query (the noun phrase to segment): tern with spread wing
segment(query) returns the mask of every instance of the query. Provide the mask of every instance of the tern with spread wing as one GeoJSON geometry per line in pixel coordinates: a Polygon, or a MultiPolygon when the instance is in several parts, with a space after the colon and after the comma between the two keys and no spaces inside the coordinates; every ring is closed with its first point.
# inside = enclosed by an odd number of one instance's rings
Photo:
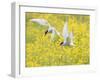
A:
{"type": "Polygon", "coordinates": [[[69,33],[68,30],[68,25],[67,20],[64,25],[62,35],[64,39],[64,41],[59,44],[63,46],[69,45],[67,46],[74,46],[73,39],[73,31],[69,33]]]}
{"type": "Polygon", "coordinates": [[[45,36],[47,33],[51,33],[51,40],[54,41],[55,39],[54,40],[55,36],[56,35],[60,36],[60,33],[54,28],[56,27],[51,26],[47,20],[43,19],[32,19],[29,21],[35,22],[39,24],[44,26],[48,26],[48,28],[45,32],[45,36]]]}
{"type": "Polygon", "coordinates": [[[47,20],[43,19],[31,19],[32,22],[35,22],[39,24],[44,26],[48,26],[48,28],[45,32],[45,36],[48,32],[49,33],[53,34],[51,36],[51,40],[54,41],[55,35],[59,35],[57,36],[62,37],[63,37],[64,41],[59,44],[62,46],[66,46],[66,45],[70,46],[74,46],[73,39],[73,31],[69,33],[68,30],[68,24],[67,20],[64,24],[62,35],[62,36],[60,34],[55,28],[56,27],[51,26],[48,22],[47,20]]]}

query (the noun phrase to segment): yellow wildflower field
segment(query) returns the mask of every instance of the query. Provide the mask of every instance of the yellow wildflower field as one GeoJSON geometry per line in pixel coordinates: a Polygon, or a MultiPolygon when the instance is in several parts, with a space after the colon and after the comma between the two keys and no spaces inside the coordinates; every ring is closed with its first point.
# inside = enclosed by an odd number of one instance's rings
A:
{"type": "Polygon", "coordinates": [[[49,66],[57,66],[74,65],[78,65],[89,64],[90,60],[90,39],[90,17],[89,15],[85,15],[67,14],[59,14],[45,13],[41,13],[27,12],[25,13],[26,21],[26,31],[25,35],[26,39],[26,57],[25,66],[28,67],[32,67],[49,66]],[[75,46],[61,46],[60,44],[63,40],[63,38],[56,38],[56,40],[54,42],[50,40],[51,36],[51,33],[48,33],[45,37],[45,34],[44,34],[47,29],[48,28],[44,26],[34,22],[31,22],[30,19],[36,19],[41,18],[45,19],[52,25],[62,34],[63,27],[66,20],[66,15],[68,18],[68,27],[69,33],[73,28],[74,38],[74,42],[75,46]]]}

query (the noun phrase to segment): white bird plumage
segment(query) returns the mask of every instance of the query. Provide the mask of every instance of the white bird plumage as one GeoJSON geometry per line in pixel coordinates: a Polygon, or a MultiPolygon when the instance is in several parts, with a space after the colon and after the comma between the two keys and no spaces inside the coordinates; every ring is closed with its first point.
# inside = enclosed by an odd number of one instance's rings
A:
{"type": "Polygon", "coordinates": [[[70,46],[74,46],[73,38],[74,36],[73,37],[73,32],[70,32],[69,39],[70,37],[70,46]]]}
{"type": "Polygon", "coordinates": [[[67,25],[68,27],[67,23],[68,25],[67,20],[64,25],[62,35],[64,39],[64,41],[62,45],[66,45],[67,43],[68,33],[68,29],[67,25]]]}
{"type": "Polygon", "coordinates": [[[54,37],[57,33],[58,36],[60,36],[60,33],[54,28],[56,27],[51,26],[47,20],[40,18],[42,19],[32,19],[29,21],[35,22],[39,24],[44,26],[48,26],[48,28],[46,32],[45,31],[45,35],[48,33],[52,33],[51,38],[52,41],[54,41],[54,37]]]}
{"type": "MultiPolygon", "coordinates": [[[[65,21],[62,33],[62,38],[63,36],[64,41],[59,44],[63,46],[69,45],[70,46],[74,46],[73,39],[73,32],[70,32],[69,34],[68,29],[68,23],[69,22],[65,21]],[[71,41],[68,41],[68,37],[70,40],[71,41]]],[[[48,26],[48,28],[45,33],[45,35],[48,33],[52,33],[51,38],[51,40],[54,40],[54,36],[57,35],[60,37],[61,37],[60,33],[54,28],[56,27],[51,26],[47,20],[43,19],[32,19],[29,21],[35,22],[41,25],[48,26]]]]}
{"type": "Polygon", "coordinates": [[[48,21],[44,19],[32,19],[29,21],[35,22],[41,25],[48,26],[48,21]]]}
{"type": "Polygon", "coordinates": [[[70,46],[74,46],[73,39],[73,32],[70,32],[69,34],[68,29],[68,22],[66,21],[64,25],[62,35],[64,39],[63,43],[62,41],[60,45],[64,46],[69,45],[70,46]]]}

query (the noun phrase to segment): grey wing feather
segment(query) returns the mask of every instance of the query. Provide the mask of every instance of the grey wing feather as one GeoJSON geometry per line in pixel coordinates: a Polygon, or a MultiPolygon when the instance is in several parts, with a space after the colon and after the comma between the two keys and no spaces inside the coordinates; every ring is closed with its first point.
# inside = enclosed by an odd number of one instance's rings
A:
{"type": "Polygon", "coordinates": [[[67,39],[68,35],[68,24],[69,23],[65,22],[63,29],[62,35],[65,41],[67,39]]]}
{"type": "Polygon", "coordinates": [[[32,19],[29,21],[35,22],[41,25],[48,26],[49,26],[49,24],[47,20],[43,19],[32,19]]]}
{"type": "Polygon", "coordinates": [[[73,37],[73,32],[70,32],[70,36],[69,34],[70,40],[70,45],[74,46],[72,45],[74,45],[73,39],[74,35],[73,37]]]}

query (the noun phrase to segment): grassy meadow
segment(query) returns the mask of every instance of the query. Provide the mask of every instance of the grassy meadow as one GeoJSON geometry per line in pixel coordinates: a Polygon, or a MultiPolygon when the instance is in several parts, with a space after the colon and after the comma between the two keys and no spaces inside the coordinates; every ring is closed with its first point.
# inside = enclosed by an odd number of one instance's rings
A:
{"type": "Polygon", "coordinates": [[[26,18],[26,36],[26,65],[24,66],[28,67],[32,67],[47,66],[56,66],[73,65],[80,65],[89,64],[90,52],[90,33],[90,16],[88,15],[84,15],[60,14],[54,14],[42,13],[38,13],[26,12],[25,16],[26,18]],[[60,46],[60,44],[63,40],[63,38],[59,38],[55,41],[53,42],[50,40],[51,36],[51,34],[50,33],[45,36],[44,33],[47,29],[47,27],[45,26],[40,25],[36,23],[31,22],[30,19],[35,18],[43,18],[45,19],[52,25],[62,34],[63,27],[66,19],[66,15],[68,18],[68,25],[69,33],[73,28],[74,34],[74,42],[75,46],[72,47],[68,46],[60,46]]]}

